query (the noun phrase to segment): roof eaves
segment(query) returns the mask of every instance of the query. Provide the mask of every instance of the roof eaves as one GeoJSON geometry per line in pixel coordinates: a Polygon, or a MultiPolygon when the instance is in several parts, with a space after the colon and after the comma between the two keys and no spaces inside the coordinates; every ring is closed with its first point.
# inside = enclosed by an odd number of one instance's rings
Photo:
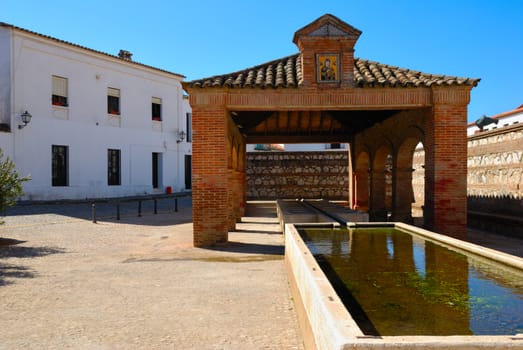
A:
{"type": "Polygon", "coordinates": [[[148,65],[135,61],[129,61],[120,59],[118,56],[114,55],[104,52],[96,50],[77,44],[66,41],[50,36],[42,34],[23,28],[4,22],[0,22],[0,26],[10,28],[32,35],[42,38],[50,40],[73,47],[88,51],[94,53],[106,56],[111,58],[116,59],[124,63],[135,65],[143,67],[172,75],[174,75],[183,79],[185,76],[181,74],[169,71],[148,65]]]}

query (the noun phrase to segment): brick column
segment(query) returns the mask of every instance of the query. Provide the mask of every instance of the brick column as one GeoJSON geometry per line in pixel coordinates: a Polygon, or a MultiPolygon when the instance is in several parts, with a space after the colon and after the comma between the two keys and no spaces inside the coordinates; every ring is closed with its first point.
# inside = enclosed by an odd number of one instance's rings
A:
{"type": "Polygon", "coordinates": [[[393,201],[392,220],[408,223],[412,223],[412,204],[413,200],[412,175],[413,170],[410,168],[393,168],[393,201]]]}
{"type": "Polygon", "coordinates": [[[370,206],[369,199],[369,173],[367,169],[363,170],[356,170],[354,178],[354,184],[355,201],[354,206],[355,204],[355,209],[362,210],[368,210],[370,206]]]}
{"type": "Polygon", "coordinates": [[[192,166],[193,174],[193,244],[197,247],[211,246],[220,243],[228,242],[228,183],[229,179],[228,166],[228,157],[226,112],[224,107],[218,104],[201,105],[195,104],[192,109],[193,117],[192,125],[193,129],[193,141],[192,145],[193,155],[193,162],[192,166]]]}
{"type": "Polygon", "coordinates": [[[228,193],[228,210],[227,214],[228,226],[229,231],[235,231],[237,219],[236,221],[237,196],[236,194],[237,190],[235,184],[236,184],[235,177],[235,169],[228,169],[228,187],[227,185],[228,193]]]}
{"type": "Polygon", "coordinates": [[[467,119],[467,106],[469,99],[470,88],[433,87],[433,99],[434,103],[432,111],[427,117],[425,131],[425,206],[424,215],[426,227],[435,231],[459,238],[465,238],[467,229],[467,139],[466,135],[467,119]]]}
{"type": "Polygon", "coordinates": [[[369,217],[371,221],[387,221],[387,211],[385,203],[385,190],[386,192],[385,174],[383,169],[378,170],[373,170],[371,178],[371,193],[369,213],[369,217]]]}
{"type": "Polygon", "coordinates": [[[241,191],[239,198],[239,204],[240,208],[239,213],[239,219],[245,215],[246,202],[247,194],[246,171],[247,161],[246,144],[242,143],[239,154],[239,187],[241,191]]]}

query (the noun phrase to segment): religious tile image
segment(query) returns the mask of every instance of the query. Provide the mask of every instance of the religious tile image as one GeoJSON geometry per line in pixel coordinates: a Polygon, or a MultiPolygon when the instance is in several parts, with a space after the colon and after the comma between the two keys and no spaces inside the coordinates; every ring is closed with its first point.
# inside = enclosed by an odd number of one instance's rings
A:
{"type": "Polygon", "coordinates": [[[338,71],[339,71],[338,60],[338,54],[317,54],[317,73],[319,82],[335,82],[339,80],[338,71]]]}

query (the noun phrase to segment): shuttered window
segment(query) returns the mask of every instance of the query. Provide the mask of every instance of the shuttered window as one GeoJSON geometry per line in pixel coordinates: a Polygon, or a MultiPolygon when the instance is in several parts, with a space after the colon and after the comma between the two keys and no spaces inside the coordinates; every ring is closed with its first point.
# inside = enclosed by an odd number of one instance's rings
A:
{"type": "Polygon", "coordinates": [[[107,109],[108,114],[120,115],[120,90],[118,89],[112,88],[108,88],[108,105],[107,103],[108,111],[107,109]]]}
{"type": "Polygon", "coordinates": [[[52,104],[56,106],[64,106],[64,107],[68,106],[68,83],[67,78],[56,76],[52,76],[52,104]]]}
{"type": "Polygon", "coordinates": [[[152,120],[160,121],[162,120],[161,107],[162,102],[160,98],[153,97],[152,100],[152,120]]]}

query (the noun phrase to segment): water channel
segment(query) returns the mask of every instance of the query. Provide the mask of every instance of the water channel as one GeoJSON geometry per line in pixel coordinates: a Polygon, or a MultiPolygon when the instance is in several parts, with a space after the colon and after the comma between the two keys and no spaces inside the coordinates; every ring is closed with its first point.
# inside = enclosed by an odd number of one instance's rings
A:
{"type": "Polygon", "coordinates": [[[502,266],[460,253],[396,228],[361,228],[351,229],[305,228],[301,227],[300,233],[334,288],[364,333],[370,335],[512,335],[523,332],[523,272],[506,269],[502,266]]]}

